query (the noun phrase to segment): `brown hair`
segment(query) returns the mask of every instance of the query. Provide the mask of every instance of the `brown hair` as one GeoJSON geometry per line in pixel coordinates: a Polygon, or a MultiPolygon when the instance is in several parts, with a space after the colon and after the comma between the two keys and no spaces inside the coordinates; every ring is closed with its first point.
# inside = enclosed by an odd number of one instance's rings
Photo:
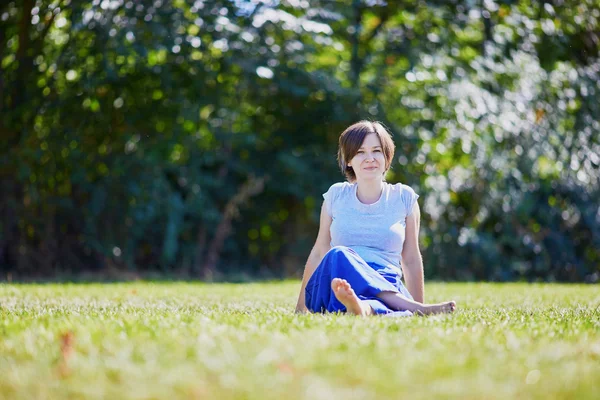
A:
{"type": "Polygon", "coordinates": [[[375,121],[370,121],[362,120],[350,126],[343,131],[339,138],[338,153],[337,157],[340,169],[350,183],[356,181],[356,175],[352,167],[348,167],[348,162],[355,156],[362,145],[364,140],[367,135],[373,133],[378,135],[382,148],[385,159],[385,170],[388,171],[391,165],[395,150],[395,146],[390,134],[381,122],[375,121]]]}

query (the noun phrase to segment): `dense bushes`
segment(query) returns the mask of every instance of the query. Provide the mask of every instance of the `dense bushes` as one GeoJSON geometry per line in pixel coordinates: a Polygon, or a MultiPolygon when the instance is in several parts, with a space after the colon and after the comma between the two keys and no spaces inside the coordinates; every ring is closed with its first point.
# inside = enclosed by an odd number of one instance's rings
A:
{"type": "Polygon", "coordinates": [[[474,8],[471,2],[383,2],[379,1],[315,2],[282,1],[272,5],[232,1],[161,2],[27,0],[0,5],[0,185],[0,267],[4,273],[21,277],[97,271],[157,272],[209,277],[217,275],[282,276],[298,274],[315,237],[322,192],[342,177],[336,169],[335,150],[338,133],[359,118],[383,120],[394,133],[398,153],[388,180],[411,184],[423,197],[422,247],[428,277],[457,279],[597,281],[600,273],[600,116],[599,5],[597,1],[498,4],[489,0],[474,8]]]}

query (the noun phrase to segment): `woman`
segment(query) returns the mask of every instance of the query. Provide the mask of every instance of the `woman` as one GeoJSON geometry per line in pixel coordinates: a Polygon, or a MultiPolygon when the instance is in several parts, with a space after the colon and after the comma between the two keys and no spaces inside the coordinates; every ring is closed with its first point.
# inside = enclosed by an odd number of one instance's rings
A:
{"type": "Polygon", "coordinates": [[[296,308],[296,312],[345,312],[361,316],[377,314],[400,315],[448,313],[454,311],[456,305],[454,301],[437,304],[424,304],[423,265],[418,243],[420,212],[417,201],[418,195],[408,186],[401,184],[390,185],[383,178],[389,169],[394,155],[394,144],[388,131],[379,122],[361,121],[349,127],[339,136],[338,163],[348,182],[333,184],[324,195],[318,235],[305,267],[299,298],[296,308]],[[407,287],[401,282],[403,272],[407,287]]]}

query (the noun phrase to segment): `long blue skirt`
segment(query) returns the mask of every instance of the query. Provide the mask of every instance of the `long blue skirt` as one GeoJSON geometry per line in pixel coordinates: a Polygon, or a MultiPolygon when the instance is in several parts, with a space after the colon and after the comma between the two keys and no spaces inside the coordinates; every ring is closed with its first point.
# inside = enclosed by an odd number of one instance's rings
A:
{"type": "Polygon", "coordinates": [[[381,291],[388,291],[402,294],[412,300],[413,298],[403,284],[398,274],[384,267],[371,263],[366,263],[353,249],[343,246],[335,246],[325,256],[307,283],[305,294],[305,304],[309,311],[322,313],[329,312],[346,312],[346,308],[335,296],[331,288],[331,283],[334,278],[340,278],[346,280],[351,286],[358,297],[369,304],[377,314],[385,314],[391,316],[412,315],[411,311],[393,310],[376,297],[381,291]]]}

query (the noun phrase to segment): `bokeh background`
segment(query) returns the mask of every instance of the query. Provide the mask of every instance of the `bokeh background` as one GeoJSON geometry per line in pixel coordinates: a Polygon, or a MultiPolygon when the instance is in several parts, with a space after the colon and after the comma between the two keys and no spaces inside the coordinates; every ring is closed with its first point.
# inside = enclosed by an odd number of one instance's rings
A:
{"type": "Polygon", "coordinates": [[[93,276],[102,277],[158,276],[210,279],[241,279],[298,277],[316,237],[322,195],[332,183],[344,180],[335,161],[337,138],[346,126],[361,119],[381,120],[392,132],[397,148],[388,181],[409,184],[421,195],[422,220],[421,241],[427,279],[461,280],[598,281],[600,272],[600,1],[497,1],[269,0],[154,0],[7,0],[0,2],[0,280],[93,276]]]}

